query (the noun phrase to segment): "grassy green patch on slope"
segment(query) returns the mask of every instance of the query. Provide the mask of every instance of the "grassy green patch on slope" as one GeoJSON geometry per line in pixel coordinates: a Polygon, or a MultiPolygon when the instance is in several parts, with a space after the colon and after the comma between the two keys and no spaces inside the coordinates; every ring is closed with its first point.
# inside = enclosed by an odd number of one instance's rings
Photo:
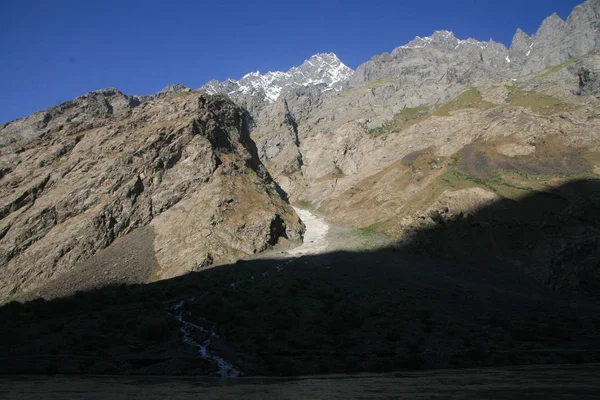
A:
{"type": "Polygon", "coordinates": [[[546,189],[545,179],[535,174],[527,174],[516,171],[506,171],[491,167],[487,161],[480,174],[473,174],[473,165],[466,165],[473,162],[471,157],[456,154],[452,159],[443,175],[439,178],[444,184],[453,190],[458,190],[471,187],[479,187],[493,192],[508,198],[517,198],[525,194],[539,190],[546,189]]]}
{"type": "Polygon", "coordinates": [[[484,110],[493,107],[494,104],[483,99],[480,92],[475,87],[471,87],[470,89],[464,92],[455,98],[437,108],[432,114],[436,116],[449,116],[450,112],[468,108],[484,110]]]}
{"type": "Polygon", "coordinates": [[[518,198],[527,193],[546,190],[557,183],[568,180],[594,178],[594,174],[590,168],[588,158],[593,158],[594,154],[590,153],[579,154],[578,150],[568,147],[558,138],[547,138],[544,142],[539,144],[535,153],[516,157],[508,157],[496,152],[493,144],[487,144],[477,143],[466,146],[453,156],[445,171],[439,178],[444,185],[454,190],[477,186],[509,198],[518,198]]]}
{"type": "Polygon", "coordinates": [[[515,86],[507,86],[508,92],[507,103],[514,106],[526,107],[537,113],[550,114],[567,111],[570,109],[569,104],[559,99],[533,91],[527,91],[515,86]]]}
{"type": "Polygon", "coordinates": [[[337,94],[337,97],[343,98],[351,94],[359,91],[363,89],[370,89],[380,87],[389,84],[393,83],[393,79],[388,77],[383,77],[372,81],[368,81],[362,84],[361,86],[347,89],[342,91],[337,94]]]}
{"type": "Polygon", "coordinates": [[[399,132],[429,117],[430,115],[428,107],[425,105],[421,105],[413,108],[405,108],[396,114],[394,116],[391,120],[387,121],[381,126],[369,130],[368,133],[375,136],[392,132],[399,132]]]}
{"type": "Polygon", "coordinates": [[[373,87],[377,87],[393,82],[393,79],[388,77],[384,77],[371,81],[365,83],[364,86],[372,88],[373,87]]]}
{"type": "Polygon", "coordinates": [[[459,155],[454,155],[452,159],[443,175],[441,175],[439,179],[451,188],[455,190],[476,186],[495,192],[497,192],[493,181],[497,178],[485,179],[472,176],[465,172],[460,170],[459,164],[463,158],[459,155]]]}
{"type": "Polygon", "coordinates": [[[304,200],[301,200],[294,203],[292,205],[302,209],[309,210],[314,210],[314,207],[312,203],[308,201],[304,200]]]}
{"type": "Polygon", "coordinates": [[[545,77],[558,71],[576,62],[580,58],[576,58],[564,62],[558,65],[551,67],[548,68],[541,73],[534,77],[534,79],[537,79],[545,77]]]}

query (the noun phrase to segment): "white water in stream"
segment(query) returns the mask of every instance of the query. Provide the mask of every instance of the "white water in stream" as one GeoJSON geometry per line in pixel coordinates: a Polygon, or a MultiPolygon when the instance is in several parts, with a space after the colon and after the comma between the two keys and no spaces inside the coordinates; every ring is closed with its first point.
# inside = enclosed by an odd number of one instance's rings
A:
{"type": "MultiPolygon", "coordinates": [[[[172,314],[178,321],[182,323],[180,330],[183,336],[183,342],[197,348],[199,356],[216,365],[219,369],[218,374],[222,377],[240,377],[240,372],[222,358],[215,355],[210,352],[209,348],[212,338],[219,337],[213,328],[209,329],[185,320],[183,307],[186,300],[182,300],[172,308],[172,314]],[[193,336],[202,337],[202,343],[199,343],[193,336]]],[[[192,297],[190,301],[195,300],[192,297]]]]}

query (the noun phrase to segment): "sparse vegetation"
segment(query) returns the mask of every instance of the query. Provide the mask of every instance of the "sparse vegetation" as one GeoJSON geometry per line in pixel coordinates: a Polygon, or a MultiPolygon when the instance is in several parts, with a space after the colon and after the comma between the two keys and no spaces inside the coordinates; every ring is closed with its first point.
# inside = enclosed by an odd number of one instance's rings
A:
{"type": "Polygon", "coordinates": [[[541,73],[537,75],[534,79],[538,79],[543,78],[552,74],[574,63],[580,59],[581,58],[575,58],[566,61],[558,65],[548,68],[541,73]]]}
{"type": "Polygon", "coordinates": [[[373,225],[366,227],[357,229],[357,232],[359,236],[366,239],[370,239],[374,237],[375,236],[380,234],[377,230],[375,225],[373,225]]]}
{"type": "Polygon", "coordinates": [[[297,201],[294,205],[302,209],[309,210],[315,209],[314,208],[311,202],[304,200],[299,200],[301,201],[297,201]]]}
{"type": "Polygon", "coordinates": [[[534,112],[544,114],[552,114],[567,111],[571,108],[569,104],[559,99],[533,91],[526,91],[514,85],[512,86],[507,86],[508,92],[507,103],[513,106],[517,106],[529,108],[534,112]]]}
{"type": "Polygon", "coordinates": [[[421,105],[413,108],[405,108],[396,114],[394,116],[391,120],[385,122],[382,126],[370,129],[367,134],[375,136],[393,132],[399,132],[429,117],[430,113],[427,105],[421,105]]]}
{"type": "Polygon", "coordinates": [[[331,172],[316,179],[315,180],[316,183],[329,181],[330,180],[338,179],[342,178],[346,176],[342,170],[339,166],[335,165],[331,172]]]}
{"type": "Polygon", "coordinates": [[[550,181],[563,181],[567,179],[578,179],[595,178],[586,157],[592,157],[591,153],[579,154],[576,150],[563,145],[560,139],[547,138],[544,143],[537,146],[536,152],[527,155],[510,158],[497,153],[491,143],[476,143],[467,146],[452,157],[447,169],[439,179],[453,189],[460,189],[473,186],[477,186],[494,192],[506,197],[515,199],[527,193],[548,189],[550,181]]]}
{"type": "Polygon", "coordinates": [[[253,169],[248,167],[247,169],[246,167],[246,173],[245,171],[246,176],[252,180],[253,180],[257,178],[257,174],[256,173],[253,169]]]}
{"type": "MultiPolygon", "coordinates": [[[[531,345],[534,337],[538,346],[574,339],[566,334],[589,320],[573,318],[562,305],[554,305],[550,314],[536,311],[545,304],[536,297],[513,296],[501,291],[489,296],[490,286],[478,287],[474,282],[458,284],[455,278],[445,276],[443,270],[436,270],[435,264],[403,265],[394,252],[354,253],[316,257],[307,265],[304,258],[286,266],[283,272],[276,272],[277,260],[247,262],[152,284],[107,288],[49,302],[9,303],[0,308],[0,318],[7,323],[0,334],[2,341],[18,348],[21,354],[43,358],[67,360],[72,357],[88,371],[95,371],[96,362],[104,366],[151,365],[161,362],[165,351],[177,358],[177,349],[187,349],[179,334],[179,322],[168,313],[169,308],[182,299],[195,298],[184,304],[188,320],[214,327],[222,341],[218,348],[242,362],[246,373],[286,375],[339,372],[382,371],[429,368],[438,365],[485,365],[496,355],[495,363],[502,363],[503,351],[521,343],[531,345]],[[476,307],[465,313],[472,295],[487,304],[481,308],[499,321],[511,321],[498,323],[479,315],[476,307]],[[512,302],[531,312],[520,317],[506,317],[502,302],[512,302]],[[445,302],[446,298],[465,300],[461,307],[445,302]],[[552,326],[568,327],[557,332],[552,326]],[[230,345],[234,350],[223,350],[230,345]]],[[[203,362],[188,355],[185,362],[191,372],[203,362]]],[[[368,237],[378,234],[373,226],[358,230],[359,234],[368,237]]],[[[534,353],[514,362],[525,362],[539,356],[534,353]]],[[[62,372],[58,362],[52,371],[62,372]]]]}
{"type": "Polygon", "coordinates": [[[372,81],[368,81],[359,87],[350,88],[342,91],[337,94],[338,97],[343,98],[347,97],[347,96],[357,92],[361,90],[367,89],[371,89],[383,86],[388,84],[393,83],[393,79],[388,77],[384,77],[372,81]]]}
{"type": "Polygon", "coordinates": [[[365,83],[366,88],[367,87],[378,87],[393,82],[393,79],[388,77],[384,77],[365,83]]]}
{"type": "Polygon", "coordinates": [[[455,98],[437,108],[433,113],[434,116],[449,116],[451,112],[469,108],[473,109],[484,110],[494,107],[494,104],[483,99],[477,88],[472,87],[455,98]]]}
{"type": "Polygon", "coordinates": [[[505,176],[506,171],[497,170],[487,171],[489,175],[485,178],[471,175],[469,172],[461,169],[461,165],[464,161],[463,157],[458,154],[452,157],[452,161],[448,164],[448,168],[439,179],[454,190],[476,186],[499,194],[510,198],[515,197],[513,191],[517,191],[516,196],[522,195],[527,192],[531,192],[535,190],[521,180],[521,184],[512,181],[505,176]]]}
{"type": "Polygon", "coordinates": [[[453,166],[448,168],[440,178],[440,180],[444,182],[449,186],[454,189],[460,189],[468,187],[477,186],[494,192],[498,191],[494,185],[497,181],[497,179],[491,180],[485,180],[478,178],[472,176],[462,171],[455,166],[453,166]]]}

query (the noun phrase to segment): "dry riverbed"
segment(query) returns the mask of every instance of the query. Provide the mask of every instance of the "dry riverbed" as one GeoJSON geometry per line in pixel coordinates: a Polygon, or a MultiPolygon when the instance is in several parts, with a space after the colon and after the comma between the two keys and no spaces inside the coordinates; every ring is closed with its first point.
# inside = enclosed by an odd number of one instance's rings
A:
{"type": "Polygon", "coordinates": [[[278,258],[294,258],[311,255],[316,255],[336,251],[357,251],[370,250],[386,246],[391,243],[391,239],[383,234],[368,230],[349,227],[330,223],[326,218],[315,211],[296,207],[293,208],[304,223],[306,228],[303,243],[297,247],[283,251],[279,250],[266,251],[248,258],[249,259],[278,258]]]}
{"type": "Polygon", "coordinates": [[[327,239],[327,233],[329,232],[330,228],[329,224],[322,218],[317,216],[310,211],[294,207],[294,209],[304,223],[306,227],[303,243],[302,245],[287,252],[287,254],[294,256],[318,254],[328,249],[329,243],[327,239]]]}

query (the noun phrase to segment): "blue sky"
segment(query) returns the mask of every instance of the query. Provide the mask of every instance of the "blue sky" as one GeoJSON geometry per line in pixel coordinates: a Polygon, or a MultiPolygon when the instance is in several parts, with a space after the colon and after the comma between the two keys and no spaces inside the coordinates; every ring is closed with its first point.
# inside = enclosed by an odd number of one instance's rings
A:
{"type": "Polygon", "coordinates": [[[239,78],[250,71],[286,70],[318,52],[335,52],[342,61],[353,68],[375,55],[406,43],[416,35],[426,36],[439,29],[451,30],[460,38],[492,39],[509,45],[517,26],[530,34],[536,31],[543,19],[555,11],[564,19],[581,0],[453,0],[404,1],[398,0],[343,1],[337,0],[271,1],[205,1],[51,0],[1,0],[0,5],[0,124],[27,115],[96,89],[115,87],[128,94],[155,93],[167,84],[181,82],[192,88],[198,88],[211,79],[239,78]]]}

